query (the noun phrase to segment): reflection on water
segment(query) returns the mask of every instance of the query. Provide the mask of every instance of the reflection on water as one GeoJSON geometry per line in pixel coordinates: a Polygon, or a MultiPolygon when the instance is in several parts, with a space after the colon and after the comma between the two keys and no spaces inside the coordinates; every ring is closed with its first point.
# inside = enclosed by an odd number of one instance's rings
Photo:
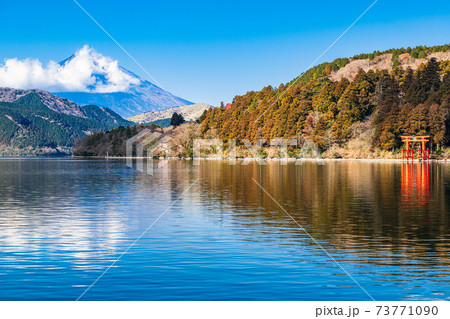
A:
{"type": "Polygon", "coordinates": [[[402,167],[401,176],[402,180],[401,184],[402,190],[402,203],[406,207],[413,204],[416,205],[425,205],[429,204],[430,190],[430,164],[427,162],[415,163],[409,162],[402,163],[402,167]]]}
{"type": "Polygon", "coordinates": [[[276,161],[262,167],[256,164],[229,166],[227,161],[203,161],[199,167],[187,161],[170,161],[168,167],[149,177],[125,166],[125,162],[115,161],[59,159],[37,160],[0,160],[0,268],[1,300],[75,300],[114,259],[179,197],[171,209],[83,298],[89,300],[365,300],[366,296],[337,265],[326,256],[252,179],[256,180],[315,238],[336,258],[376,300],[405,299],[449,299],[449,215],[447,194],[450,186],[450,170],[447,164],[426,163],[328,162],[323,166],[312,163],[282,166],[276,161]],[[198,182],[187,192],[182,192],[198,178],[198,182]]]}

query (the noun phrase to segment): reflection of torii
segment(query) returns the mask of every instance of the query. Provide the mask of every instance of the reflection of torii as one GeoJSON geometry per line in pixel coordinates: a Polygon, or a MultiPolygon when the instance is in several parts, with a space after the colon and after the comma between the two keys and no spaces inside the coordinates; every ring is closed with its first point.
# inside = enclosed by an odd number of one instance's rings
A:
{"type": "Polygon", "coordinates": [[[415,164],[408,162],[403,162],[401,168],[401,205],[402,209],[408,209],[412,206],[417,204],[420,205],[425,205],[429,203],[430,195],[430,167],[428,162],[423,162],[419,164],[415,164]]]}
{"type": "Polygon", "coordinates": [[[421,150],[420,148],[418,152],[419,152],[418,159],[421,160],[429,160],[429,149],[425,148],[426,143],[430,141],[429,140],[431,136],[429,135],[400,135],[402,142],[406,144],[406,149],[402,149],[402,159],[408,159],[406,160],[413,159],[414,157],[414,149],[410,149],[409,147],[409,143],[421,143],[421,150]]]}

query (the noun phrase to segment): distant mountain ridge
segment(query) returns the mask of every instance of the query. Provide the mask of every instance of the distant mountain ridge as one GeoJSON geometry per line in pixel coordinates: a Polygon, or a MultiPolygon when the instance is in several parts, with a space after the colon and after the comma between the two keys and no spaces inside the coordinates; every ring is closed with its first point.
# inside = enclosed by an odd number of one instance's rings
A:
{"type": "Polygon", "coordinates": [[[170,119],[175,112],[182,115],[186,121],[190,121],[195,120],[200,117],[203,113],[205,111],[213,106],[206,104],[192,104],[188,105],[171,108],[161,111],[151,112],[145,113],[135,116],[128,118],[128,120],[136,123],[141,124],[153,122],[161,120],[170,119]]]}
{"type": "Polygon", "coordinates": [[[69,115],[77,116],[87,118],[85,111],[76,103],[70,100],[54,95],[49,92],[37,89],[24,89],[4,88],[0,88],[0,102],[13,102],[26,95],[33,93],[37,94],[40,98],[43,104],[52,110],[59,113],[63,113],[69,115]]]}

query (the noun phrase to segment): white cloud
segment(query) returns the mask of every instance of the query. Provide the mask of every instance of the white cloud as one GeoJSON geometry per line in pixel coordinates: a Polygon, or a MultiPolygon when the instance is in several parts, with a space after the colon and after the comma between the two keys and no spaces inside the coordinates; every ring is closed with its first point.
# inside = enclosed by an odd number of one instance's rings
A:
{"type": "Polygon", "coordinates": [[[56,92],[70,91],[77,92],[90,92],[101,93],[126,92],[131,84],[139,84],[140,80],[134,77],[120,69],[117,60],[104,56],[86,45],[76,52],[73,57],[61,65],[56,62],[50,61],[45,68],[38,59],[28,59],[20,60],[16,58],[9,59],[5,59],[4,64],[0,66],[0,87],[6,87],[26,89],[35,88],[56,92]]]}

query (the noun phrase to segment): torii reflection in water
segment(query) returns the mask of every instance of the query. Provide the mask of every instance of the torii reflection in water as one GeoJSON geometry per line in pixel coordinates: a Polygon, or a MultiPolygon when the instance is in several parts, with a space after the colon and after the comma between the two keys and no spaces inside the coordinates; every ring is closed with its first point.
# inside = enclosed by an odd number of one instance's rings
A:
{"type": "Polygon", "coordinates": [[[430,166],[429,162],[422,161],[418,163],[408,162],[403,162],[401,169],[401,195],[402,207],[410,205],[413,203],[416,205],[428,204],[430,199],[430,166]]]}

